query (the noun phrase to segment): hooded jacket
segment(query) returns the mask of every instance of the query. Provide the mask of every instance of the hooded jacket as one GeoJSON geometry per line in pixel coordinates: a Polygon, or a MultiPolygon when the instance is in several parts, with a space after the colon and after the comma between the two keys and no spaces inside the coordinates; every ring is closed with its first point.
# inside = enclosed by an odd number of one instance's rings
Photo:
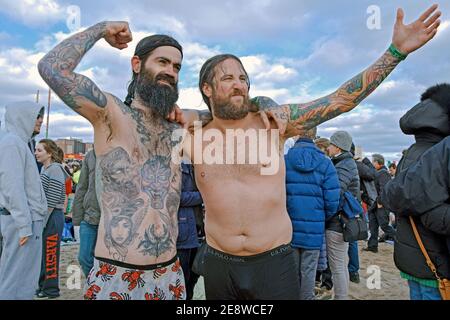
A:
{"type": "Polygon", "coordinates": [[[0,207],[8,211],[11,215],[19,232],[19,237],[24,237],[32,235],[32,221],[44,221],[48,214],[47,203],[37,167],[35,158],[28,146],[32,137],[37,117],[42,107],[35,103],[31,102],[17,102],[7,106],[5,114],[5,123],[6,131],[0,132],[0,207]]]}
{"type": "MultiPolygon", "coordinates": [[[[338,176],[340,187],[340,196],[342,197],[347,190],[359,201],[361,201],[360,188],[360,183],[358,171],[357,167],[356,162],[350,152],[345,151],[337,156],[331,159],[336,169],[338,176]]],[[[334,217],[327,221],[327,230],[343,233],[342,224],[341,224],[339,215],[336,214],[334,217]]]]}
{"type": "Polygon", "coordinates": [[[287,209],[293,225],[293,233],[292,246],[312,250],[320,250],[323,243],[323,239],[325,231],[325,220],[335,215],[338,207],[340,194],[338,177],[335,169],[330,159],[327,158],[324,153],[317,148],[311,139],[306,139],[300,138],[296,143],[289,151],[285,157],[286,170],[287,209]]]}
{"type": "Polygon", "coordinates": [[[443,154],[430,148],[441,141],[445,137],[450,135],[450,126],[448,110],[433,100],[426,99],[407,112],[400,120],[401,129],[406,134],[413,134],[416,141],[406,152],[398,164],[396,177],[385,186],[381,196],[381,200],[384,206],[397,215],[397,240],[394,246],[394,261],[398,269],[409,275],[420,279],[435,280],[434,275],[430,270],[415,238],[408,216],[413,216],[425,247],[439,274],[445,278],[450,278],[450,264],[445,237],[432,231],[434,226],[439,225],[445,229],[443,222],[442,215],[447,215],[447,227],[450,217],[448,205],[442,203],[438,206],[436,199],[441,198],[444,202],[448,200],[447,189],[442,190],[442,182],[449,173],[448,168],[442,165],[445,160],[443,154]],[[427,164],[428,170],[418,175],[414,168],[419,159],[428,150],[434,160],[427,164]],[[419,196],[423,193],[427,196],[419,196]]]}

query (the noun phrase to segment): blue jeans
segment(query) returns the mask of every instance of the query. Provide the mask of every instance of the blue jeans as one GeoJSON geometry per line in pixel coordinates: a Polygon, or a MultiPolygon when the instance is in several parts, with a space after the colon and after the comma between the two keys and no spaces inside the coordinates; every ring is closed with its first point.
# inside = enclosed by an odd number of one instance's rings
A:
{"type": "Polygon", "coordinates": [[[296,248],[299,253],[299,267],[300,289],[300,300],[314,300],[314,296],[315,278],[320,252],[320,250],[308,250],[300,248],[296,248]]]}
{"type": "Polygon", "coordinates": [[[349,243],[348,255],[349,257],[348,270],[350,274],[358,272],[360,267],[359,266],[359,258],[358,247],[358,243],[359,242],[355,241],[349,243]]]}
{"type": "Polygon", "coordinates": [[[80,240],[79,238],[80,243],[78,259],[84,274],[87,277],[89,273],[93,266],[94,260],[94,255],[95,247],[97,239],[98,227],[97,225],[92,225],[84,221],[80,222],[80,240]]]}
{"type": "Polygon", "coordinates": [[[408,284],[410,289],[410,300],[442,300],[439,290],[439,289],[426,286],[423,285],[417,282],[412,280],[408,280],[408,284]]]}

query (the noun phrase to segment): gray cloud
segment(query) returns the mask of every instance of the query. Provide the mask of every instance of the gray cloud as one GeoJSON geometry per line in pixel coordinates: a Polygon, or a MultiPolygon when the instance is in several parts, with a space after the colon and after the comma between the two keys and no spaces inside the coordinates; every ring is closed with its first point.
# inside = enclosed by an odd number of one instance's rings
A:
{"type": "MultiPolygon", "coordinates": [[[[281,102],[304,102],[334,90],[341,84],[368,66],[380,56],[390,43],[396,7],[404,7],[407,22],[418,16],[432,1],[421,1],[420,5],[406,0],[392,2],[363,0],[323,1],[266,0],[256,1],[184,1],[180,0],[164,1],[131,1],[117,5],[105,0],[95,2],[84,0],[75,2],[81,9],[81,22],[84,27],[102,20],[129,19],[132,30],[147,33],[168,33],[179,38],[186,50],[180,88],[195,88],[199,67],[211,55],[227,51],[243,56],[266,56],[266,64],[252,73],[252,91],[256,93],[269,93],[281,102]],[[380,6],[382,17],[381,30],[369,30],[366,25],[368,6],[374,4],[380,6]],[[271,77],[270,69],[277,64],[294,71],[284,79],[281,73],[271,77]]],[[[348,130],[365,152],[398,153],[412,142],[411,138],[403,135],[398,126],[398,120],[405,111],[415,105],[424,89],[438,82],[449,82],[450,64],[446,53],[450,51],[450,27],[424,48],[412,55],[396,69],[381,88],[365,101],[363,105],[348,114],[322,125],[318,133],[329,137],[333,128],[348,130]]],[[[126,85],[131,76],[129,60],[131,56],[127,56],[98,44],[85,57],[77,70],[91,73],[102,89],[123,98],[126,91],[126,85]]],[[[10,74],[0,77],[0,93],[2,104],[25,96],[31,99],[37,89],[45,90],[45,86],[10,74]]],[[[90,139],[89,135],[76,129],[79,122],[66,125],[55,124],[50,130],[57,136],[71,135],[90,139]]],[[[55,44],[55,38],[47,36],[29,54],[46,51],[55,44]]],[[[55,100],[53,110],[69,115],[75,113],[55,100]]],[[[441,9],[447,16],[450,11],[450,2],[440,1],[441,9]]],[[[9,12],[20,22],[24,14],[9,12]]],[[[66,18],[60,15],[54,20],[46,20],[50,24],[66,18]]],[[[59,0],[60,7],[64,9],[68,2],[59,0]]],[[[20,59],[10,60],[20,65],[20,59]]],[[[28,61],[24,68],[31,68],[28,61]]]]}

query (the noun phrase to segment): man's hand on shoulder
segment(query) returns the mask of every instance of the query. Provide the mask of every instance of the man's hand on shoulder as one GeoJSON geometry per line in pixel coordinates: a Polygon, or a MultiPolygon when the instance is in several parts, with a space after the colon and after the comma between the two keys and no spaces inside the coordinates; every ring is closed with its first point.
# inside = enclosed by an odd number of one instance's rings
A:
{"type": "Polygon", "coordinates": [[[175,105],[175,107],[173,111],[168,115],[166,119],[171,122],[175,122],[179,124],[184,128],[186,128],[188,124],[187,122],[185,113],[181,109],[178,105],[175,105]]]}
{"type": "Polygon", "coordinates": [[[288,123],[288,108],[285,106],[277,104],[274,100],[268,97],[263,96],[259,96],[251,99],[251,104],[250,111],[259,113],[264,124],[267,130],[271,129],[271,125],[270,120],[273,120],[280,131],[280,135],[284,135],[286,131],[288,123]]]}

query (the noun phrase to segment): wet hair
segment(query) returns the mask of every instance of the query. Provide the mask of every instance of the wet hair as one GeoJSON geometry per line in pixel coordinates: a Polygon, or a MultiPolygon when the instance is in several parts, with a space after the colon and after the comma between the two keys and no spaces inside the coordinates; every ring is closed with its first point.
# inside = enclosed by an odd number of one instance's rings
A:
{"type": "Polygon", "coordinates": [[[207,60],[203,65],[200,71],[199,78],[199,88],[202,95],[204,101],[208,107],[211,112],[211,108],[209,98],[204,94],[202,89],[204,84],[206,83],[211,86],[213,86],[213,82],[215,75],[215,70],[218,65],[224,61],[228,59],[233,59],[237,61],[241,66],[246,76],[248,89],[250,89],[250,83],[248,75],[240,59],[232,54],[220,54],[222,55],[217,55],[207,60]]]}
{"type": "MultiPolygon", "coordinates": [[[[153,35],[142,39],[137,45],[135,51],[134,55],[139,57],[142,61],[141,72],[143,69],[146,61],[153,51],[157,48],[163,46],[170,46],[174,47],[180,51],[183,58],[183,51],[181,46],[176,40],[169,36],[165,35],[153,35]]],[[[128,86],[128,93],[125,99],[124,103],[129,106],[131,105],[135,93],[137,82],[138,73],[133,72],[132,79],[128,86]]]]}
{"type": "Polygon", "coordinates": [[[61,156],[60,149],[54,141],[49,139],[43,139],[38,142],[41,144],[42,144],[46,152],[51,155],[51,158],[53,162],[62,163],[63,159],[61,156]]]}

